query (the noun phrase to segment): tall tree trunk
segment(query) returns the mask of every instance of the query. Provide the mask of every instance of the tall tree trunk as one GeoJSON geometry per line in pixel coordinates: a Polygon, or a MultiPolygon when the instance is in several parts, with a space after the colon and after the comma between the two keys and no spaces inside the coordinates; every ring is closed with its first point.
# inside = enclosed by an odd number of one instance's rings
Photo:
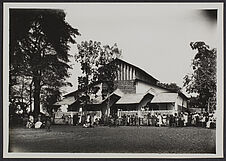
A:
{"type": "MultiPolygon", "coordinates": [[[[22,80],[21,91],[21,97],[22,107],[23,105],[24,106],[23,102],[24,103],[23,99],[24,100],[23,96],[24,97],[23,95],[24,91],[24,76],[22,76],[22,80]]],[[[24,108],[25,107],[23,107],[23,108],[24,108]]]]}
{"type": "Polygon", "coordinates": [[[32,81],[30,84],[30,89],[29,93],[30,91],[29,96],[30,97],[29,100],[30,112],[32,112],[32,90],[33,78],[32,81]]]}
{"type": "Polygon", "coordinates": [[[34,79],[33,78],[34,82],[34,97],[33,95],[34,99],[34,113],[36,117],[40,112],[40,92],[41,88],[40,81],[41,83],[40,76],[40,75],[38,71],[34,72],[36,73],[34,79]]]}

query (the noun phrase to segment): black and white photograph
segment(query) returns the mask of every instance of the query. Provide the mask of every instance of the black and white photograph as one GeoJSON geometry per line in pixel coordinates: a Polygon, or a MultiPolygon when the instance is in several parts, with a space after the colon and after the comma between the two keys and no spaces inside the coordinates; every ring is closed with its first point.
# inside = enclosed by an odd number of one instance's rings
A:
{"type": "Polygon", "coordinates": [[[133,2],[121,3],[87,3],[76,2],[70,3],[22,3],[4,2],[3,7],[3,121],[3,158],[10,158],[153,158],[223,158],[223,128],[224,124],[223,85],[223,59],[224,55],[223,46],[223,3],[138,3],[133,2]]]}

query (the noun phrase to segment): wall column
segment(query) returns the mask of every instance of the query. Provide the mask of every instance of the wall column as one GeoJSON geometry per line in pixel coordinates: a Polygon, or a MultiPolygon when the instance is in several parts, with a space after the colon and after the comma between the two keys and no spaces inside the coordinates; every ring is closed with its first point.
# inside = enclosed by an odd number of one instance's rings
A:
{"type": "Polygon", "coordinates": [[[130,71],[131,67],[129,65],[128,68],[128,80],[131,80],[130,75],[130,71]]]}

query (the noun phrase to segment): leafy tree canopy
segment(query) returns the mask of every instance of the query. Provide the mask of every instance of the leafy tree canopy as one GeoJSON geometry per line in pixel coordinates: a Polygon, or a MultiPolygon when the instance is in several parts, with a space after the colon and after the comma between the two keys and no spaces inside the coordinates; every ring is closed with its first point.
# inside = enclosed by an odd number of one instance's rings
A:
{"type": "Polygon", "coordinates": [[[75,43],[75,37],[79,34],[78,30],[69,25],[65,20],[66,15],[63,10],[51,9],[10,9],[10,79],[14,76],[22,76],[31,77],[31,84],[33,83],[34,88],[32,92],[34,99],[34,107],[35,113],[40,113],[40,101],[42,101],[44,105],[49,103],[47,103],[50,98],[53,94],[55,99],[59,98],[54,95],[60,95],[60,87],[66,85],[70,85],[70,83],[66,82],[66,77],[69,77],[68,68],[71,67],[67,64],[69,61],[69,56],[68,52],[70,48],[69,43],[75,43]]]}
{"type": "Polygon", "coordinates": [[[97,82],[102,82],[108,85],[107,86],[104,96],[105,94],[110,92],[114,90],[114,85],[113,81],[115,80],[117,72],[117,66],[114,62],[113,60],[114,60],[121,55],[121,51],[120,51],[115,43],[112,47],[108,45],[102,46],[100,42],[89,40],[91,41],[85,41],[80,44],[78,44],[78,52],[75,56],[76,61],[80,63],[81,65],[81,69],[84,75],[78,78],[79,80],[79,88],[85,88],[86,90],[86,94],[88,94],[90,90],[91,91],[95,91],[91,89],[89,89],[90,85],[91,84],[97,82]]]}
{"type": "Polygon", "coordinates": [[[216,103],[216,59],[217,53],[216,49],[210,49],[210,47],[203,42],[191,42],[190,45],[193,50],[197,50],[198,51],[194,58],[192,63],[193,73],[190,75],[186,75],[184,78],[184,86],[186,87],[186,91],[189,93],[197,93],[198,95],[196,101],[198,105],[196,106],[200,107],[205,108],[209,107],[213,109],[215,109],[216,103]]]}
{"type": "Polygon", "coordinates": [[[182,87],[180,87],[175,83],[164,83],[158,82],[160,83],[156,84],[164,88],[172,90],[176,92],[180,92],[181,88],[182,87]]]}

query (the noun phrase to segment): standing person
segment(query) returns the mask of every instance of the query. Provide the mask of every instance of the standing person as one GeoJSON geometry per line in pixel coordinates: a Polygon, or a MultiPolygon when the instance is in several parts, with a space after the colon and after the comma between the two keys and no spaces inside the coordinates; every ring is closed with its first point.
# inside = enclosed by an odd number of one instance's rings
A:
{"type": "Polygon", "coordinates": [[[206,128],[211,128],[211,124],[213,121],[212,117],[208,117],[208,121],[206,123],[206,128]]]}
{"type": "Polygon", "coordinates": [[[127,115],[127,126],[131,125],[130,124],[130,115],[127,115]]]}
{"type": "Polygon", "coordinates": [[[188,126],[188,114],[186,112],[184,115],[184,126],[188,126]]]}
{"type": "Polygon", "coordinates": [[[150,126],[151,124],[151,116],[150,111],[147,115],[147,125],[150,126]]]}
{"type": "Polygon", "coordinates": [[[203,113],[203,116],[201,120],[201,127],[206,127],[206,117],[203,113]]]}
{"type": "Polygon", "coordinates": [[[155,115],[153,114],[151,114],[151,126],[155,126],[155,115]]]}
{"type": "Polygon", "coordinates": [[[134,124],[134,115],[131,116],[131,122],[130,120],[132,127],[134,124]]]}
{"type": "Polygon", "coordinates": [[[47,113],[45,114],[46,118],[45,116],[46,122],[45,120],[46,124],[45,122],[45,126],[48,132],[49,130],[50,132],[51,123],[51,119],[49,114],[47,113]]]}
{"type": "Polygon", "coordinates": [[[162,119],[163,125],[166,126],[167,116],[164,114],[163,113],[162,119]]]}
{"type": "Polygon", "coordinates": [[[179,126],[182,127],[184,126],[184,113],[182,111],[179,118],[179,126]]]}
{"type": "Polygon", "coordinates": [[[125,126],[126,124],[126,117],[125,113],[122,117],[122,125],[125,126]]]}
{"type": "Polygon", "coordinates": [[[174,127],[175,125],[175,117],[172,115],[170,115],[169,121],[169,125],[170,127],[174,127]]]}
{"type": "Polygon", "coordinates": [[[188,121],[187,126],[191,126],[192,124],[192,114],[191,113],[187,113],[188,119],[188,121]]]}
{"type": "Polygon", "coordinates": [[[137,114],[136,112],[136,118],[135,116],[136,122],[136,124],[134,124],[140,126],[142,123],[142,119],[141,121],[142,115],[142,111],[145,109],[143,108],[142,107],[140,111],[139,109],[137,114]]]}
{"type": "Polygon", "coordinates": [[[133,118],[133,126],[136,125],[136,115],[133,114],[132,116],[133,118]]]}
{"type": "Polygon", "coordinates": [[[94,125],[98,125],[98,119],[96,114],[94,114],[94,119],[93,117],[94,121],[94,125]]]}
{"type": "Polygon", "coordinates": [[[160,113],[159,113],[157,117],[158,120],[157,123],[160,128],[162,125],[162,117],[160,113]]]}
{"type": "Polygon", "coordinates": [[[179,115],[178,117],[177,113],[175,113],[175,123],[177,128],[179,125],[179,115]]]}
{"type": "Polygon", "coordinates": [[[170,126],[170,122],[169,124],[170,120],[170,115],[168,113],[166,116],[166,126],[170,126]]]}
{"type": "Polygon", "coordinates": [[[69,124],[69,120],[68,116],[63,114],[62,118],[64,119],[65,124],[69,124]]]}
{"type": "Polygon", "coordinates": [[[94,127],[94,121],[95,123],[94,116],[96,114],[91,114],[90,123],[91,121],[91,127],[94,127]]]}
{"type": "Polygon", "coordinates": [[[29,119],[27,114],[24,114],[23,121],[23,125],[26,126],[28,121],[28,119],[29,119]]]}
{"type": "Polygon", "coordinates": [[[191,120],[191,122],[192,126],[196,126],[196,113],[192,113],[191,120]]]}
{"type": "Polygon", "coordinates": [[[140,119],[138,115],[137,116],[137,112],[134,118],[134,123],[135,127],[136,125],[140,125],[140,119]]]}
{"type": "Polygon", "coordinates": [[[74,116],[73,114],[73,124],[75,127],[78,123],[78,115],[77,112],[74,116]]]}
{"type": "Polygon", "coordinates": [[[173,120],[173,116],[172,113],[169,117],[169,126],[172,127],[173,120]]]}
{"type": "Polygon", "coordinates": [[[90,127],[90,114],[87,114],[86,123],[85,123],[87,127],[90,127]]]}
{"type": "Polygon", "coordinates": [[[68,115],[68,124],[71,125],[72,123],[72,119],[71,115],[68,115]]]}
{"type": "Polygon", "coordinates": [[[158,120],[156,112],[153,117],[153,122],[154,124],[152,125],[157,126],[157,122],[158,120]]]}
{"type": "Polygon", "coordinates": [[[199,112],[198,114],[196,114],[195,118],[196,122],[196,126],[199,127],[200,126],[200,122],[201,116],[199,112]]]}
{"type": "Polygon", "coordinates": [[[209,113],[207,111],[205,114],[205,123],[207,123],[209,119],[209,113]]]}
{"type": "Polygon", "coordinates": [[[176,113],[175,115],[171,115],[171,125],[172,127],[176,127],[176,113]]]}

